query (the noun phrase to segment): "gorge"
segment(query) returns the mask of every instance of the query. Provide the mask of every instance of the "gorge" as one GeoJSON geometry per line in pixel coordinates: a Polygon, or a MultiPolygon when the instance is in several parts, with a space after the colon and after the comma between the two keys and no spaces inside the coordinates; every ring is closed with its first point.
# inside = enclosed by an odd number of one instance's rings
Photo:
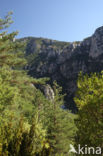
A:
{"type": "Polygon", "coordinates": [[[19,41],[25,43],[25,51],[26,51],[25,55],[28,62],[28,65],[24,68],[28,70],[28,74],[34,77],[39,78],[44,77],[48,77],[50,78],[50,82],[51,86],[54,80],[56,80],[59,85],[63,87],[63,93],[66,93],[65,102],[65,107],[70,109],[73,113],[74,112],[78,111],[74,103],[73,98],[75,94],[77,86],[76,86],[78,75],[78,74],[81,70],[84,73],[99,72],[103,69],[103,27],[101,27],[97,29],[96,30],[92,36],[87,38],[82,41],[72,42],[65,42],[57,41],[49,39],[31,37],[27,37],[25,38],[19,39],[19,41]]]}

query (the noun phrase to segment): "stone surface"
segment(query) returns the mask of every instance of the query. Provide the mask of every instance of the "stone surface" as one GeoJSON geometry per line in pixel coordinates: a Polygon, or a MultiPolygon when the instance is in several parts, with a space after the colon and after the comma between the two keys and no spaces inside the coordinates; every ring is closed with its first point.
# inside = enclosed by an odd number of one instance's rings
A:
{"type": "Polygon", "coordinates": [[[39,45],[38,53],[36,59],[34,58],[31,63],[30,61],[28,66],[29,74],[35,77],[50,77],[51,79],[51,84],[55,79],[63,88],[63,92],[67,94],[65,98],[66,102],[65,104],[67,108],[71,109],[76,112],[76,107],[73,101],[73,98],[75,94],[76,88],[76,83],[79,71],[83,71],[83,73],[100,72],[103,68],[103,27],[99,27],[92,36],[85,39],[81,42],[75,42],[71,43],[59,42],[51,40],[47,40],[45,39],[39,40],[39,43],[37,43],[37,39],[34,39],[34,43],[32,37],[32,42],[29,41],[29,49],[27,44],[27,54],[30,53],[31,57],[31,53],[35,53],[37,45],[39,45]],[[30,45],[32,46],[33,52],[32,52],[31,48],[29,52],[30,45]]]}

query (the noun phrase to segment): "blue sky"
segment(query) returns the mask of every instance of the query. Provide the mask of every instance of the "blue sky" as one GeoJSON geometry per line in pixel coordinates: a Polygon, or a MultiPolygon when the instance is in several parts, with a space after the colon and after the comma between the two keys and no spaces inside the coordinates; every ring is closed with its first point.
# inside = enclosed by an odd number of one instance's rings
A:
{"type": "Polygon", "coordinates": [[[0,5],[0,16],[3,17],[7,12],[12,10],[14,12],[13,17],[14,22],[9,29],[9,33],[15,30],[18,30],[19,32],[18,38],[30,36],[39,37],[51,38],[52,39],[64,41],[77,41],[82,40],[87,37],[88,37],[93,34],[96,28],[103,25],[103,0],[1,0],[0,5]]]}

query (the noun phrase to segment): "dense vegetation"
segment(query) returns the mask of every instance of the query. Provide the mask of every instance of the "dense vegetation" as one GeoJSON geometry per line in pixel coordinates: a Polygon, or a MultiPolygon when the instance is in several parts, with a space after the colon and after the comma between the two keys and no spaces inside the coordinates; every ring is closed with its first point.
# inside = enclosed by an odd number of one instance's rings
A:
{"type": "Polygon", "coordinates": [[[86,144],[87,145],[90,147],[95,147],[93,148],[100,147],[103,151],[103,72],[99,73],[101,74],[96,74],[96,73],[89,75],[91,76],[85,75],[83,77],[82,73],[79,74],[78,83],[78,90],[74,99],[79,109],[78,116],[78,117],[76,120],[76,125],[78,129],[75,141],[76,146],[80,143],[83,148],[86,144]]]}
{"type": "MultiPolygon", "coordinates": [[[[99,74],[94,73],[89,76],[80,74],[77,82],[78,88],[74,100],[78,107],[78,111],[77,115],[72,114],[70,111],[61,109],[61,106],[64,105],[64,95],[62,95],[62,89],[54,80],[53,87],[54,96],[51,101],[47,99],[44,95],[37,87],[39,85],[46,85],[49,79],[45,78],[37,79],[29,76],[26,70],[24,70],[27,63],[24,56],[25,54],[25,47],[24,42],[20,42],[20,40],[15,41],[15,36],[17,35],[17,31],[9,34],[5,31],[2,30],[6,29],[12,22],[11,17],[11,12],[3,19],[0,18],[0,76],[0,156],[68,156],[79,155],[77,154],[69,152],[70,148],[70,144],[74,145],[77,152],[78,144],[80,144],[83,148],[85,145],[91,147],[101,147],[103,150],[103,85],[103,71],[99,74]]],[[[58,47],[60,46],[58,41],[57,43],[58,47]]],[[[90,154],[87,153],[86,155],[92,155],[92,153],[90,154]]],[[[41,42],[40,38],[37,42],[41,42]]],[[[80,155],[83,155],[81,151],[80,155]]]]}
{"type": "Polygon", "coordinates": [[[26,71],[23,70],[25,65],[26,65],[26,61],[23,56],[22,50],[24,45],[19,42],[15,42],[15,36],[17,35],[17,31],[9,34],[5,31],[2,30],[6,28],[12,23],[10,16],[10,12],[4,19],[0,19],[0,51],[0,155],[5,156],[35,156],[64,155],[68,155],[69,147],[70,142],[73,144],[75,131],[76,129],[74,125],[74,115],[67,111],[61,109],[61,107],[64,103],[64,96],[60,94],[62,90],[55,81],[53,87],[54,93],[54,97],[52,101],[46,99],[46,98],[40,90],[36,88],[37,84],[41,85],[47,83],[48,79],[46,78],[40,79],[36,79],[31,77],[27,75],[26,71]]]}

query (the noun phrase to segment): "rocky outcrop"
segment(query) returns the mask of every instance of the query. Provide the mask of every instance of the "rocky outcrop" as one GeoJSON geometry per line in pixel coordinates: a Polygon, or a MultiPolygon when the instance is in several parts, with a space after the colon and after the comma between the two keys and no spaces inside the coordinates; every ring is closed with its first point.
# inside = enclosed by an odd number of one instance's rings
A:
{"type": "MultiPolygon", "coordinates": [[[[53,41],[51,40],[41,39],[37,45],[37,42],[35,38],[33,43],[33,38],[32,37],[32,42],[29,43],[29,45],[32,44],[33,54],[30,50],[30,54],[29,56],[33,57],[33,55],[37,50],[35,47],[39,46],[38,52],[35,58],[34,58],[31,63],[30,61],[28,66],[29,74],[35,77],[50,77],[51,79],[50,83],[55,80],[63,87],[63,92],[67,94],[65,98],[66,104],[65,102],[66,107],[73,110],[74,111],[76,111],[76,107],[73,101],[73,99],[77,86],[76,88],[76,83],[79,71],[83,71],[83,73],[98,72],[100,72],[103,68],[103,27],[99,27],[91,37],[85,39],[81,42],[77,42],[69,43],[53,41]],[[34,44],[35,41],[36,44],[34,44]],[[34,50],[33,47],[33,45],[34,46],[34,50]]],[[[29,49],[27,47],[27,54],[29,53],[29,49]]]]}
{"type": "Polygon", "coordinates": [[[54,92],[52,88],[49,84],[44,85],[39,87],[44,94],[46,98],[52,102],[53,102],[54,98],[54,92]]]}
{"type": "Polygon", "coordinates": [[[103,27],[101,27],[97,29],[91,39],[91,46],[89,55],[94,58],[95,58],[101,55],[102,53],[103,55],[103,27]]]}

